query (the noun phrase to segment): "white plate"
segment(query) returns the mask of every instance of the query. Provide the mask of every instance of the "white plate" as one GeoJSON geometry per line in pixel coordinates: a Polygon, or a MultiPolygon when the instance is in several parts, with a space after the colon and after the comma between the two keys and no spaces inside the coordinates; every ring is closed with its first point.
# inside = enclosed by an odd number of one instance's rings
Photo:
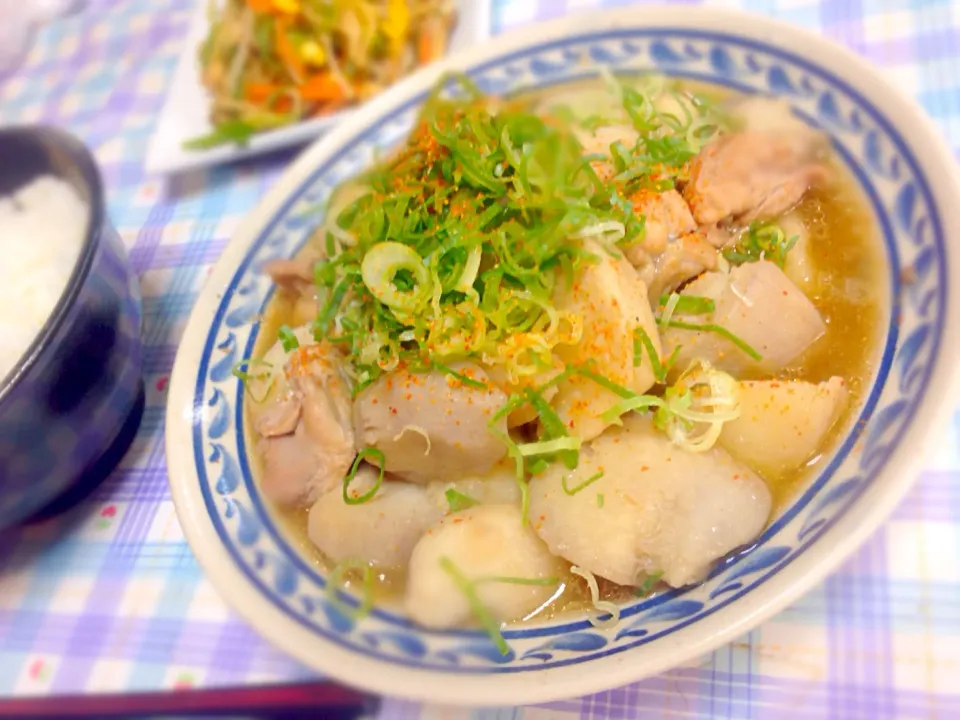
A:
{"type": "MultiPolygon", "coordinates": [[[[350,116],[356,110],[348,110],[298,123],[255,135],[245,147],[226,145],[203,150],[183,149],[183,142],[211,133],[209,95],[200,82],[197,55],[198,48],[208,31],[207,0],[198,0],[179,58],[177,67],[148,147],[145,163],[145,172],[165,174],[231,161],[307,142],[318,137],[335,124],[350,116]]],[[[491,21],[490,0],[462,0],[457,4],[458,19],[448,50],[453,53],[480,43],[489,37],[491,21]]]]}

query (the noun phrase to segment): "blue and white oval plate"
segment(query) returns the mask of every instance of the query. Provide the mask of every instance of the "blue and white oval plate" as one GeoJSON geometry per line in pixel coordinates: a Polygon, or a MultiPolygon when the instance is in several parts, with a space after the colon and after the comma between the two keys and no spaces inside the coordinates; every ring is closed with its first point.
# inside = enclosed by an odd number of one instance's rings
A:
{"type": "Polygon", "coordinates": [[[960,339],[958,250],[948,247],[949,237],[960,237],[960,184],[951,154],[926,117],[859,58],[825,40],[779,22],[710,9],[646,8],[570,17],[510,34],[418,73],[367,105],[296,160],[225,250],[193,311],[175,363],[167,413],[167,452],[171,486],[181,524],[198,559],[223,598],[274,644],[323,674],[374,692],[443,703],[481,705],[542,702],[604,690],[655,674],[715,648],[757,625],[819,581],[873,531],[911,484],[933,432],[946,425],[952,408],[957,364],[951,356],[960,339]],[[374,153],[402,141],[427,93],[444,71],[464,70],[489,93],[514,93],[595,75],[600,65],[618,73],[654,71],[787,98],[797,113],[825,130],[865,191],[882,232],[891,302],[876,378],[859,411],[858,432],[845,439],[806,490],[766,529],[754,550],[726,563],[700,586],[625,604],[618,627],[598,631],[583,618],[573,617],[505,632],[512,653],[503,657],[480,630],[425,632],[393,612],[378,610],[356,623],[327,600],[324,577],[284,536],[253,483],[242,431],[242,387],[230,369],[251,351],[259,327],[253,323],[271,294],[271,282],[258,272],[265,260],[292,256],[320,221],[314,209],[335,187],[371,163],[374,153]]]}

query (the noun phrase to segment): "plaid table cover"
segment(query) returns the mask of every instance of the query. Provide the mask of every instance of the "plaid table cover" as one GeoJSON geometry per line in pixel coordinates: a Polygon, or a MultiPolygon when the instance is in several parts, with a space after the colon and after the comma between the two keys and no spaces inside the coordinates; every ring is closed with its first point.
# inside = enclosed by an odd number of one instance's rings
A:
{"type": "MultiPolygon", "coordinates": [[[[139,435],[119,468],[75,514],[0,537],[0,697],[206,687],[311,679],[313,674],[263,641],[225,606],[202,575],[179,529],[167,484],[163,444],[164,410],[168,378],[182,330],[207,273],[237,226],[296,152],[184,174],[167,184],[142,172],[143,155],[176,61],[194,0],[87,0],[82,11],[41,29],[21,65],[0,82],[0,123],[44,122],[62,125],[83,139],[96,153],[107,183],[110,215],[127,246],[142,287],[147,405],[139,435]]],[[[657,677],[603,694],[535,708],[459,711],[386,699],[380,712],[383,718],[548,718],[707,717],[746,718],[960,718],[960,412],[946,440],[912,492],[878,533],[831,577],[777,617],[730,645],[657,677]]],[[[922,102],[955,149],[960,151],[960,3],[945,0],[731,0],[718,3],[778,17],[814,30],[847,45],[883,68],[884,74],[922,102]]],[[[577,10],[630,4],[621,0],[493,0],[493,32],[577,10]]]]}

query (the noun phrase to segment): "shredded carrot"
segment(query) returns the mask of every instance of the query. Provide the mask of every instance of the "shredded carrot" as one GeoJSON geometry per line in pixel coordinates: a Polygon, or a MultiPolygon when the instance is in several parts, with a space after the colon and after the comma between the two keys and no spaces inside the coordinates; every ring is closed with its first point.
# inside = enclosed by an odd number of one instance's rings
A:
{"type": "Polygon", "coordinates": [[[185,147],[197,149],[224,144],[242,144],[248,136],[274,126],[290,124],[311,117],[326,115],[374,96],[394,80],[423,64],[415,60],[419,51],[431,61],[444,54],[455,14],[451,7],[438,7],[434,0],[314,0],[223,0],[212,5],[210,29],[199,50],[201,82],[212,97],[210,119],[215,131],[185,143],[185,147]],[[340,84],[336,86],[326,77],[315,81],[312,75],[325,68],[340,84]],[[294,93],[298,85],[310,85],[304,97],[294,93]],[[269,122],[260,109],[271,110],[269,122]]]}
{"type": "Polygon", "coordinates": [[[275,24],[275,40],[277,51],[284,64],[294,77],[294,81],[298,83],[302,83],[306,75],[304,66],[291,43],[287,35],[287,22],[278,18],[275,24]]]}
{"type": "Polygon", "coordinates": [[[347,98],[343,98],[339,100],[332,100],[318,105],[315,110],[311,113],[311,117],[325,116],[340,109],[345,107],[349,104],[347,98]]]}
{"type": "Polygon", "coordinates": [[[258,83],[250,82],[245,85],[244,92],[245,99],[254,104],[261,105],[265,105],[271,96],[276,97],[273,101],[269,103],[269,109],[278,112],[289,112],[293,106],[291,99],[288,95],[276,96],[283,88],[274,85],[270,83],[258,83]]]}
{"type": "Polygon", "coordinates": [[[299,89],[301,95],[305,100],[322,101],[329,101],[342,99],[344,96],[344,92],[343,88],[337,80],[328,72],[323,72],[314,75],[308,78],[299,89]]]}
{"type": "Polygon", "coordinates": [[[258,82],[247,82],[244,89],[244,95],[246,100],[252,103],[260,104],[266,101],[268,97],[279,90],[280,88],[272,83],[258,82]]]}
{"type": "Polygon", "coordinates": [[[275,12],[273,0],[246,0],[248,7],[256,13],[271,13],[275,12]]]}
{"type": "Polygon", "coordinates": [[[423,25],[418,33],[417,42],[417,55],[419,63],[426,64],[439,56],[440,52],[434,37],[433,27],[428,20],[423,25]]]}

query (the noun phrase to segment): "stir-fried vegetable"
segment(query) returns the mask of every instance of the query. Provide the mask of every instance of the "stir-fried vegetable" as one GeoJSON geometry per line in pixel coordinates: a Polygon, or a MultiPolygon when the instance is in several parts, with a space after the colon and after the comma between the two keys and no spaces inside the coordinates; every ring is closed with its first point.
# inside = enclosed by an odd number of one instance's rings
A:
{"type": "Polygon", "coordinates": [[[254,133],[332,112],[372,96],[412,70],[443,55],[455,17],[450,0],[224,0],[210,3],[210,30],[199,51],[202,81],[212,96],[212,133],[184,144],[196,150],[227,143],[245,144],[254,133]]]}

